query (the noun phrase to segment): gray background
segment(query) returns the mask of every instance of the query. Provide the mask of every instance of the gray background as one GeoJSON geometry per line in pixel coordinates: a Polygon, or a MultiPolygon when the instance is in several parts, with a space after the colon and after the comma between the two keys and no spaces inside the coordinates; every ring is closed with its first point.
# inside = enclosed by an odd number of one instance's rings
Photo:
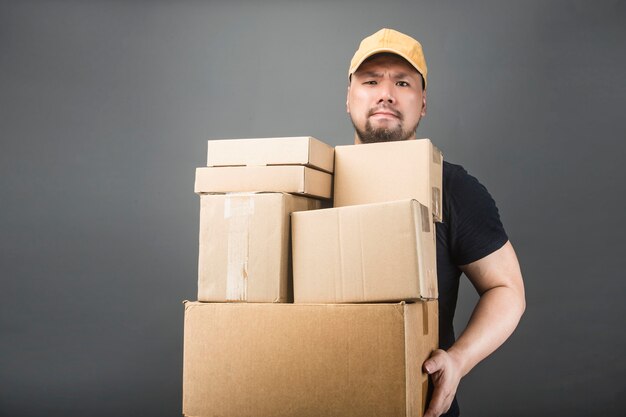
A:
{"type": "MultiPolygon", "coordinates": [[[[181,414],[183,299],[195,299],[199,200],[193,193],[194,168],[205,163],[206,138],[223,138],[313,135],[334,145],[352,142],[352,129],[344,110],[347,65],[361,38],[387,25],[422,40],[429,67],[428,113],[417,134],[434,140],[450,162],[461,163],[486,185],[498,203],[503,220],[521,261],[527,289],[528,309],[514,337],[462,381],[459,396],[465,416],[588,416],[621,414],[625,396],[624,269],[625,175],[620,165],[625,154],[626,6],[618,1],[530,1],[329,2],[71,1],[0,1],[0,416],[110,416],[125,415],[176,416],[181,414]]],[[[477,297],[464,279],[456,325],[462,328],[477,297]]]]}

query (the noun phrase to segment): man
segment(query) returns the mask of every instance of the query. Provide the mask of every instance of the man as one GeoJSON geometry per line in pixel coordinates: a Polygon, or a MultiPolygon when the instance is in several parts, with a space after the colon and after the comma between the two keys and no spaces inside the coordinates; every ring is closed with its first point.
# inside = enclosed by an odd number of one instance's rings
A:
{"type": "MultiPolygon", "coordinates": [[[[440,346],[422,366],[430,376],[434,387],[425,417],[460,415],[455,394],[460,381],[476,364],[496,350],[514,331],[525,309],[524,286],[516,254],[502,226],[495,203],[485,188],[461,167],[444,161],[443,170],[443,223],[436,224],[440,322],[440,346]],[[454,335],[453,320],[461,272],[469,278],[480,297],[467,326],[457,340],[454,335]]],[[[346,106],[355,129],[355,144],[415,139],[419,121],[426,113],[427,68],[420,43],[411,37],[390,29],[383,29],[362,41],[351,62],[346,106]]]]}

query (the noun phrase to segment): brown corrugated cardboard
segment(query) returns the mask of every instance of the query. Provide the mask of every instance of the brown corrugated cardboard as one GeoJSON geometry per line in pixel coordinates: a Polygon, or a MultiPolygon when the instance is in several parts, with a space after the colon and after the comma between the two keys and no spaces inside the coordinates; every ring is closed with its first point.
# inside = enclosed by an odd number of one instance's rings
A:
{"type": "Polygon", "coordinates": [[[428,206],[435,221],[442,222],[442,153],[427,139],[392,142],[341,146],[335,147],[334,207],[338,207],[413,198],[428,206]]]}
{"type": "Polygon", "coordinates": [[[208,140],[207,166],[251,166],[274,165],[304,165],[332,173],[334,162],[334,148],[313,137],[286,137],[282,138],[236,139],[214,140],[208,140]]]}
{"type": "Polygon", "coordinates": [[[333,305],[210,303],[186,302],[185,307],[183,385],[183,414],[190,417],[226,416],[275,417],[281,416],[316,417],[322,416],[365,417],[423,416],[428,381],[421,366],[438,344],[438,319],[437,300],[410,304],[337,304],[333,305]]]}
{"type": "Polygon", "coordinates": [[[283,193],[245,193],[243,194],[211,195],[201,195],[198,274],[198,300],[205,301],[292,302],[293,296],[291,266],[290,213],[295,211],[316,209],[320,208],[320,200],[283,193]]]}
{"type": "Polygon", "coordinates": [[[302,166],[261,166],[239,167],[202,167],[196,169],[195,192],[200,193],[253,192],[284,192],[300,194],[313,197],[331,199],[332,175],[325,172],[302,166]]]}
{"type": "Polygon", "coordinates": [[[415,200],[403,200],[393,202],[370,204],[295,213],[292,214],[292,227],[294,282],[294,300],[298,303],[387,302],[437,298],[436,249],[436,233],[427,208],[415,200]]]}

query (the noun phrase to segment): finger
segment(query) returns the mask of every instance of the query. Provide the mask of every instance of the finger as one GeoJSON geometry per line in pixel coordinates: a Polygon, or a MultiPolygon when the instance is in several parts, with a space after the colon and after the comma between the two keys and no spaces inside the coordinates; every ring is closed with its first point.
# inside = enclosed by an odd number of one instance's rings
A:
{"type": "Polygon", "coordinates": [[[443,390],[438,387],[435,387],[427,410],[424,417],[438,417],[441,413],[439,412],[442,406],[444,400],[445,394],[444,396],[443,390]]]}
{"type": "Polygon", "coordinates": [[[425,361],[423,366],[425,371],[429,374],[433,374],[443,368],[444,364],[444,351],[438,350],[433,353],[429,359],[425,361]]]}
{"type": "Polygon", "coordinates": [[[446,393],[441,389],[435,388],[434,393],[424,417],[438,417],[442,414],[448,411],[452,403],[453,397],[450,393],[446,393]]]}

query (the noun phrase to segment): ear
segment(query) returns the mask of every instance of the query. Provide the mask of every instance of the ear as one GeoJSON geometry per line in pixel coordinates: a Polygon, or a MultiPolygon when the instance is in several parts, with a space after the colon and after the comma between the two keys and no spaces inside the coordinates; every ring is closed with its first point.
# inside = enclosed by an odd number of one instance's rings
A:
{"type": "Polygon", "coordinates": [[[350,113],[349,97],[350,93],[350,86],[349,84],[347,88],[346,103],[346,111],[349,115],[350,113]]]}
{"type": "Polygon", "coordinates": [[[422,104],[421,117],[423,117],[426,115],[427,105],[427,97],[426,90],[423,90],[422,95],[422,104]]]}

